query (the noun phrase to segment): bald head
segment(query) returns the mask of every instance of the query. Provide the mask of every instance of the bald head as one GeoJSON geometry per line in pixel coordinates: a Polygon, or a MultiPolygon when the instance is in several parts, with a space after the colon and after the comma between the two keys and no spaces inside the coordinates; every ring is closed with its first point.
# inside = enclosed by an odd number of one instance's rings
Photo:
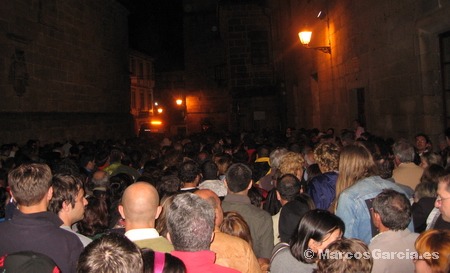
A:
{"type": "Polygon", "coordinates": [[[221,202],[217,194],[210,190],[206,189],[202,189],[194,192],[194,194],[198,195],[201,198],[209,202],[213,207],[215,211],[215,227],[219,227],[223,220],[223,211],[221,207],[221,202]]]}
{"type": "Polygon", "coordinates": [[[151,184],[144,182],[137,182],[126,188],[122,197],[122,202],[119,208],[119,212],[126,221],[126,230],[138,228],[154,228],[155,219],[159,216],[161,209],[159,205],[159,197],[156,189],[151,184]]]}

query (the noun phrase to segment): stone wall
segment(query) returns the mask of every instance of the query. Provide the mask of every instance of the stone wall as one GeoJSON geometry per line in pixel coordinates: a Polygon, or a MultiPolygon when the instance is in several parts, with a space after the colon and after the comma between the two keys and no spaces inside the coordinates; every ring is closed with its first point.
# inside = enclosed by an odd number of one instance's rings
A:
{"type": "Polygon", "coordinates": [[[443,115],[443,94],[439,61],[439,34],[450,30],[450,1],[425,0],[371,1],[367,0],[351,1],[306,0],[302,1],[291,1],[291,6],[283,5],[278,1],[271,1],[278,41],[274,57],[286,68],[286,82],[287,96],[294,99],[295,103],[288,104],[289,112],[295,113],[288,122],[298,127],[316,127],[322,130],[333,126],[337,129],[350,128],[352,121],[357,117],[358,111],[355,89],[364,90],[365,99],[364,108],[367,129],[375,134],[383,136],[412,138],[417,132],[424,132],[432,136],[436,147],[438,137],[448,125],[443,115]],[[331,54],[305,48],[299,43],[297,32],[307,28],[314,33],[309,47],[331,45],[331,54]],[[326,11],[327,16],[321,19],[315,17],[320,10],[326,11]]]}
{"type": "Polygon", "coordinates": [[[0,8],[0,103],[0,143],[15,141],[21,143],[30,138],[42,139],[48,141],[60,141],[66,139],[82,140],[86,139],[123,137],[132,135],[132,120],[130,116],[130,86],[128,66],[128,45],[127,10],[116,1],[112,0],[84,1],[30,0],[1,1],[0,8]]]}

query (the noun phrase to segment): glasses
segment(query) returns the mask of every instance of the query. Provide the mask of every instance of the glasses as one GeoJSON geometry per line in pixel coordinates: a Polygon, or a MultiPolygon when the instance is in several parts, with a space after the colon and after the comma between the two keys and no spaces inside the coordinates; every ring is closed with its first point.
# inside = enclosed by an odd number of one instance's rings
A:
{"type": "Polygon", "coordinates": [[[441,198],[439,195],[436,199],[436,203],[442,203],[442,201],[449,199],[450,199],[450,197],[445,198],[441,198]]]}

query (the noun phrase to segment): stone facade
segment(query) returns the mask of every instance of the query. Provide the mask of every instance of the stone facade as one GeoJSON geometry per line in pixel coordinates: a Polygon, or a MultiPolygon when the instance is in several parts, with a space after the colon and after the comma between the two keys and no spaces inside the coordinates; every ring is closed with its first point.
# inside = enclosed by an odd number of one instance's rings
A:
{"type": "Polygon", "coordinates": [[[444,102],[445,94],[442,81],[440,58],[439,35],[450,31],[450,1],[426,0],[371,1],[367,0],[349,1],[330,1],[326,0],[308,1],[280,1],[272,0],[270,4],[275,26],[273,40],[278,42],[274,47],[275,58],[286,68],[285,78],[288,101],[288,112],[293,114],[288,116],[287,124],[296,127],[316,127],[322,130],[332,126],[337,129],[350,128],[353,120],[359,117],[365,119],[367,130],[377,135],[396,138],[403,137],[410,139],[418,132],[424,132],[430,135],[437,148],[438,138],[449,124],[444,112],[444,102]],[[314,32],[309,47],[331,46],[331,54],[305,48],[300,44],[297,33],[307,28],[314,32]],[[319,11],[325,12],[326,16],[316,17],[319,11]]]}
{"type": "Polygon", "coordinates": [[[84,140],[104,138],[126,137],[132,134],[132,119],[130,113],[130,83],[128,65],[128,45],[127,10],[116,1],[110,0],[86,1],[28,0],[1,1],[0,8],[0,127],[2,131],[0,142],[24,142],[30,138],[40,139],[42,143],[65,140],[65,139],[84,140]]]}

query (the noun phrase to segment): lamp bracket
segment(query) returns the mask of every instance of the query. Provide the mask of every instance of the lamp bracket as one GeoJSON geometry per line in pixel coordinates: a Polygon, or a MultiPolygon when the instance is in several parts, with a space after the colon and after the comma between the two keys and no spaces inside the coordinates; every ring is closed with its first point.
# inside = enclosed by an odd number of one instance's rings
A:
{"type": "Polygon", "coordinates": [[[324,53],[331,54],[331,48],[332,47],[328,46],[312,47],[306,46],[307,48],[321,51],[324,53]]]}

